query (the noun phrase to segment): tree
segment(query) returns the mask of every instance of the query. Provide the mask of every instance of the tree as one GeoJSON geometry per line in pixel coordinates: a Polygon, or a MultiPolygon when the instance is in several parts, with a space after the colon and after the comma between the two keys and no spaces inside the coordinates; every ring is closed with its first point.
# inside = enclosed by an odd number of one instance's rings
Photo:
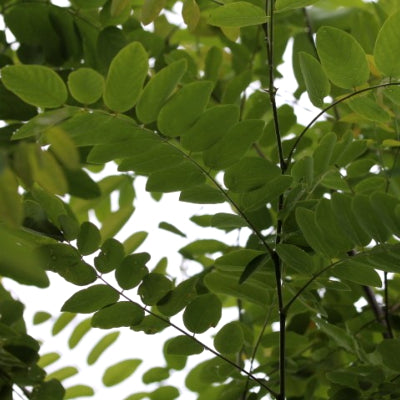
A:
{"type": "MultiPolygon", "coordinates": [[[[145,383],[160,382],[159,389],[128,395],[127,399],[175,399],[180,391],[168,382],[170,371],[184,369],[187,357],[208,351],[209,358],[188,371],[185,385],[202,400],[400,399],[400,313],[400,240],[399,110],[400,100],[400,6],[397,0],[362,1],[320,0],[183,1],[182,15],[185,26],[171,22],[161,10],[172,10],[179,2],[163,0],[72,0],[68,8],[39,0],[1,0],[0,5],[6,28],[1,34],[0,134],[0,275],[46,290],[54,273],[77,286],[76,293],[66,300],[55,328],[62,329],[75,315],[90,314],[77,325],[71,338],[75,344],[92,329],[128,328],[156,335],[171,326],[176,335],[164,344],[165,363],[144,373],[145,383]],[[123,243],[114,238],[134,211],[136,176],[147,176],[146,190],[156,199],[169,192],[180,192],[180,201],[198,204],[229,203],[231,212],[193,217],[195,224],[249,235],[244,247],[202,237],[179,250],[183,258],[202,267],[200,272],[188,277],[172,276],[163,259],[151,271],[148,264],[152,254],[136,251],[147,233],[135,232],[123,243]],[[306,127],[297,122],[293,104],[277,105],[279,70],[286,47],[293,48],[293,70],[298,84],[294,98],[306,95],[319,111],[306,127]],[[226,308],[237,307],[238,319],[218,327],[211,346],[205,344],[202,335],[217,325],[226,308]],[[117,163],[119,173],[102,179],[95,176],[109,162],[117,163]],[[111,212],[110,197],[119,193],[119,210],[111,212]],[[99,225],[88,218],[94,211],[99,225]]],[[[58,357],[53,354],[39,356],[40,344],[26,331],[22,304],[0,286],[0,399],[12,399],[15,391],[32,400],[60,399],[94,395],[89,384],[65,389],[59,381],[77,371],[67,369],[46,378],[45,367],[58,357]]],[[[103,375],[104,385],[111,386],[130,376],[141,362],[130,358],[110,367],[103,375]]],[[[92,364],[119,336],[108,332],[91,353],[92,364]]],[[[181,235],[175,226],[162,222],[159,227],[181,235]]],[[[51,316],[39,311],[34,323],[42,323],[51,316]]]]}

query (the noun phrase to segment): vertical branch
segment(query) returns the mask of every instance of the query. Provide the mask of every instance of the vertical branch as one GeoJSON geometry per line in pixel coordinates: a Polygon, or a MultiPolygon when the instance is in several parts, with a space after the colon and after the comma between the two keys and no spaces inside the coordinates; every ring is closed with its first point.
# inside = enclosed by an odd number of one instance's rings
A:
{"type": "Polygon", "coordinates": [[[385,304],[384,309],[384,315],[387,331],[387,335],[390,339],[394,337],[393,333],[389,316],[389,304],[388,285],[389,283],[387,277],[387,272],[384,272],[384,300],[385,304]]]}
{"type": "MultiPolygon", "coordinates": [[[[282,175],[287,168],[283,153],[282,145],[276,101],[276,89],[274,85],[275,78],[274,73],[274,10],[275,0],[266,0],[266,13],[269,19],[267,23],[263,24],[263,28],[265,35],[268,63],[269,87],[268,92],[273,114],[274,126],[280,166],[282,175]]],[[[281,267],[281,261],[277,253],[273,252],[272,259],[274,264],[278,304],[279,316],[279,369],[280,387],[278,400],[285,400],[285,366],[286,316],[283,303],[281,267]]],[[[280,243],[282,230],[282,222],[280,219],[277,221],[276,244],[280,243]]],[[[280,195],[278,205],[278,214],[283,206],[283,195],[280,195]]]]}

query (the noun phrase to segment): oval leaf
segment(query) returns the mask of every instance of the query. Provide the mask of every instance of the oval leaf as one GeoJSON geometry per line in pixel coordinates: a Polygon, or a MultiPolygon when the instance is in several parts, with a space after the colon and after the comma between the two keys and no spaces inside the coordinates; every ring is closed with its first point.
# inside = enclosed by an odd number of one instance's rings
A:
{"type": "Polygon", "coordinates": [[[148,71],[148,57],[146,52],[142,45],[138,42],[133,42],[124,47],[113,59],[110,65],[106,81],[103,99],[107,107],[116,112],[125,112],[134,106],[139,96],[148,71]]]}
{"type": "Polygon", "coordinates": [[[94,285],[90,287],[82,290],[76,293],[66,301],[62,307],[62,311],[66,311],[78,313],[90,313],[94,312],[107,305],[117,302],[119,298],[119,294],[115,290],[110,287],[106,285],[94,285]]]}
{"type": "Polygon", "coordinates": [[[363,49],[353,36],[339,29],[331,27],[325,26],[318,30],[316,43],[318,54],[320,58],[322,66],[330,80],[336,85],[342,88],[351,89],[364,84],[369,79],[369,68],[365,53],[363,49]]]}
{"type": "Polygon", "coordinates": [[[117,363],[107,368],[102,378],[103,384],[107,387],[113,386],[118,384],[126,379],[133,374],[142,361],[138,359],[129,359],[117,363]]]}
{"type": "Polygon", "coordinates": [[[92,318],[92,326],[103,329],[107,329],[121,327],[129,327],[138,324],[143,320],[144,316],[144,312],[142,308],[137,304],[133,302],[118,302],[102,309],[95,313],[92,318]]]}
{"type": "Polygon", "coordinates": [[[70,91],[72,96],[79,102],[83,104],[88,105],[94,103],[102,97],[104,86],[104,80],[103,76],[96,71],[92,69],[88,68],[81,68],[77,70],[70,73],[68,77],[68,87],[70,91]]]}
{"type": "Polygon", "coordinates": [[[223,326],[217,334],[214,339],[214,345],[216,350],[224,354],[232,354],[236,353],[240,351],[243,345],[244,341],[244,334],[242,329],[240,325],[237,321],[233,321],[223,326]]]}
{"type": "Polygon", "coordinates": [[[7,88],[27,103],[38,107],[47,108],[54,108],[62,106],[66,102],[68,94],[65,84],[58,74],[48,67],[37,65],[14,65],[4,67],[1,71],[2,81],[7,88]]]}
{"type": "Polygon", "coordinates": [[[167,344],[165,350],[167,354],[180,355],[187,355],[185,356],[196,354],[200,354],[204,350],[203,346],[193,339],[185,335],[181,335],[171,339],[167,344]]]}
{"type": "Polygon", "coordinates": [[[210,328],[216,326],[221,317],[222,304],[218,297],[215,294],[210,293],[197,296],[186,308],[183,315],[183,321],[187,329],[194,333],[202,333],[206,331],[210,328]]]}
{"type": "Polygon", "coordinates": [[[234,3],[229,3],[211,10],[209,17],[207,22],[211,25],[222,27],[242,27],[262,24],[268,21],[265,11],[260,7],[248,2],[239,1],[234,3]]]}
{"type": "Polygon", "coordinates": [[[78,249],[82,255],[88,255],[98,250],[101,241],[101,237],[99,229],[92,223],[87,221],[82,223],[80,230],[78,235],[77,242],[78,249]]]}

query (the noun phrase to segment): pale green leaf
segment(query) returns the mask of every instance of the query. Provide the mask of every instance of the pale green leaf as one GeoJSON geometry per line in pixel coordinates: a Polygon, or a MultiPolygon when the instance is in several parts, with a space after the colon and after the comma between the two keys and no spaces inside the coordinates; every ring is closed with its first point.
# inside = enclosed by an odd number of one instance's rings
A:
{"type": "Polygon", "coordinates": [[[337,86],[347,89],[352,89],[365,83],[369,77],[369,68],[365,53],[361,46],[354,37],[342,30],[332,27],[324,26],[318,30],[316,43],[318,52],[322,66],[330,80],[337,86]]]}
{"type": "Polygon", "coordinates": [[[90,386],[84,385],[75,385],[66,389],[64,400],[85,397],[90,397],[95,395],[94,391],[90,386]]]}
{"type": "Polygon", "coordinates": [[[148,72],[148,57],[146,52],[142,45],[138,42],[133,42],[124,47],[112,60],[107,76],[103,98],[107,107],[116,112],[125,112],[135,105],[142,89],[143,84],[148,72]]]}
{"type": "Polygon", "coordinates": [[[143,24],[143,25],[147,25],[154,21],[158,16],[162,10],[165,6],[166,2],[166,0],[144,0],[144,2],[141,11],[141,20],[143,24]]]}
{"type": "Polygon", "coordinates": [[[393,78],[400,78],[400,61],[397,55],[400,51],[400,44],[399,40],[400,34],[400,11],[398,11],[389,16],[381,28],[376,39],[374,51],[374,57],[376,65],[381,72],[387,76],[393,78]]]}
{"type": "Polygon", "coordinates": [[[182,10],[182,17],[189,30],[192,31],[194,30],[199,22],[200,18],[200,9],[196,1],[197,0],[184,0],[182,10]]]}
{"type": "Polygon", "coordinates": [[[137,368],[141,363],[142,361],[138,359],[126,359],[128,360],[121,361],[107,368],[107,369],[103,375],[102,379],[103,383],[106,387],[110,387],[116,385],[120,383],[132,375],[137,368]]]}
{"type": "MultiPolygon", "coordinates": [[[[159,71],[156,75],[152,77],[145,87],[139,98],[136,108],[136,112],[139,119],[146,124],[155,121],[161,109],[169,97],[184,74],[187,68],[187,63],[185,59],[181,59],[172,63],[159,71]]],[[[149,2],[154,2],[153,0],[149,2]]]]}
{"type": "Polygon", "coordinates": [[[103,76],[96,71],[90,68],[79,68],[69,74],[68,79],[68,87],[70,91],[72,96],[79,102],[83,104],[88,105],[94,103],[100,99],[103,93],[104,87],[104,80],[103,76]]]}
{"type": "Polygon", "coordinates": [[[47,108],[54,108],[62,106],[66,102],[68,93],[65,84],[58,74],[51,69],[47,67],[39,65],[13,65],[2,68],[1,73],[2,81],[7,88],[27,103],[38,107],[47,108]]]}
{"type": "Polygon", "coordinates": [[[205,108],[208,102],[214,85],[209,81],[196,81],[188,84],[184,86],[170,98],[166,104],[161,109],[158,115],[157,124],[160,132],[169,137],[174,137],[182,135],[196,120],[201,114],[205,108]]]}
{"type": "Polygon", "coordinates": [[[148,235],[148,232],[142,231],[138,232],[135,232],[125,240],[123,244],[124,248],[126,254],[130,254],[133,252],[144,242],[148,235]]]}
{"type": "Polygon", "coordinates": [[[113,332],[106,335],[101,338],[92,349],[88,355],[87,360],[88,365],[93,365],[100,357],[118,338],[120,334],[120,332],[116,331],[118,332],[113,332]]]}
{"type": "Polygon", "coordinates": [[[242,27],[262,24],[268,21],[264,9],[248,2],[242,1],[231,3],[212,9],[210,12],[207,22],[211,25],[222,27],[242,27]]]}
{"type": "Polygon", "coordinates": [[[293,9],[305,7],[313,4],[317,2],[319,0],[277,0],[275,4],[275,7],[276,11],[280,12],[281,11],[285,11],[293,9]]]}
{"type": "Polygon", "coordinates": [[[91,327],[90,318],[89,318],[82,321],[75,327],[68,340],[68,345],[70,349],[72,349],[76,347],[79,343],[86,333],[88,333],[91,327]]]}

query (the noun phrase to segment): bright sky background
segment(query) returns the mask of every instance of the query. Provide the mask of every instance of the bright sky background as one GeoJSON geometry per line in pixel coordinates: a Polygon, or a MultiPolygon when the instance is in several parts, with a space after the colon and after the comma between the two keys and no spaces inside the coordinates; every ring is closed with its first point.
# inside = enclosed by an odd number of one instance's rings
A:
{"type": "MultiPolygon", "coordinates": [[[[28,323],[28,330],[31,335],[43,342],[41,354],[54,351],[62,354],[62,359],[47,368],[49,372],[69,365],[78,367],[81,373],[63,382],[66,387],[76,384],[88,384],[96,389],[95,400],[106,400],[112,396],[117,400],[122,400],[130,394],[141,390],[146,391],[154,390],[158,385],[142,385],[141,374],[151,367],[164,366],[165,362],[161,352],[164,339],[179,334],[169,327],[161,334],[150,336],[124,329],[120,337],[93,366],[87,366],[85,359],[98,340],[110,331],[93,329],[86,335],[75,349],[69,350],[67,346],[68,339],[73,329],[81,320],[85,319],[87,315],[78,316],[65,330],[55,337],[51,336],[52,321],[38,326],[30,326],[34,312],[41,310],[49,312],[56,318],[63,303],[80,288],[66,282],[55,274],[51,274],[51,287],[44,290],[32,287],[19,285],[4,278],[4,286],[11,289],[15,297],[20,299],[26,306],[25,318],[28,323]],[[145,360],[132,377],[114,388],[107,389],[100,383],[103,371],[109,366],[125,358],[139,358],[145,360]]],[[[169,257],[168,270],[174,278],[181,276],[182,260],[178,253],[179,249],[193,240],[212,237],[233,244],[237,243],[238,238],[237,231],[229,234],[219,230],[199,228],[188,219],[193,215],[219,212],[229,212],[229,205],[219,205],[205,206],[179,202],[179,193],[165,194],[160,202],[155,202],[144,189],[146,179],[138,177],[135,181],[137,196],[135,201],[136,211],[117,238],[121,240],[138,231],[146,231],[150,234],[138,251],[147,251],[153,256],[148,265],[150,269],[163,257],[169,257]],[[187,239],[159,229],[158,224],[162,221],[170,222],[188,235],[187,239]]],[[[291,70],[291,51],[289,47],[285,54],[285,65],[279,69],[286,78],[276,82],[279,95],[277,99],[280,104],[293,101],[292,92],[297,85],[291,70]]],[[[310,121],[317,111],[308,100],[307,96],[303,95],[296,109],[299,122],[306,123],[310,121]]],[[[196,399],[195,395],[184,388],[184,380],[185,372],[174,372],[168,383],[175,384],[185,394],[180,397],[187,400],[196,399]]],[[[204,352],[199,356],[189,358],[189,365],[194,365],[203,359],[212,358],[211,354],[204,352]]],[[[232,308],[219,326],[236,317],[237,311],[232,308]]],[[[206,335],[199,335],[207,343],[212,343],[208,336],[218,331],[218,327],[206,335]]],[[[111,166],[106,169],[106,174],[113,174],[117,170],[111,166]]],[[[61,0],[51,1],[55,4],[68,5],[67,1],[61,0]]],[[[239,241],[244,244],[247,234],[243,231],[239,241]]],[[[176,316],[172,319],[181,326],[180,317],[176,316]]],[[[113,277],[112,273],[104,277],[113,277]]],[[[168,19],[173,14],[168,13],[168,19]]]]}

